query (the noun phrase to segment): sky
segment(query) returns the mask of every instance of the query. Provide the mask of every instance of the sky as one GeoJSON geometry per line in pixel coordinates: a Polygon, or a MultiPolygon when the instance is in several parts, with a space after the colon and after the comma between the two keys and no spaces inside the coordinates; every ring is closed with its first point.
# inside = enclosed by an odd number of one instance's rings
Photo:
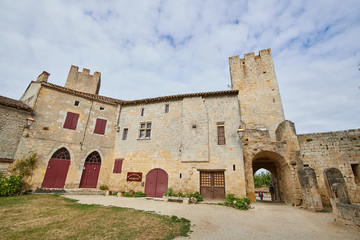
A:
{"type": "Polygon", "coordinates": [[[164,1],[160,0],[126,1],[94,0],[66,1],[46,0],[42,1],[22,0],[12,1],[0,0],[0,95],[19,100],[30,82],[45,70],[50,74],[49,82],[64,86],[71,65],[90,69],[91,74],[96,71],[101,72],[101,84],[100,95],[126,100],[131,100],[188,93],[229,90],[230,80],[228,57],[253,52],[258,55],[259,50],[271,48],[286,119],[294,122],[298,133],[324,132],[360,128],[360,5],[358,0],[335,1],[331,0],[304,1],[258,0],[245,1],[215,0],[209,1],[191,0],[164,1]]]}

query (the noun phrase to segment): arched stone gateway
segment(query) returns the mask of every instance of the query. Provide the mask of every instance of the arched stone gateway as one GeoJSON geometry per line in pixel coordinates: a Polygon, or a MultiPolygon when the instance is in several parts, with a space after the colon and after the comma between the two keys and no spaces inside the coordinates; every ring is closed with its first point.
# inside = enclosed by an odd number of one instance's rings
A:
{"type": "Polygon", "coordinates": [[[70,164],[70,154],[69,152],[65,147],[58,149],[52,156],[48,163],[47,169],[43,180],[42,187],[43,188],[63,188],[65,184],[65,182],[70,164]]]}
{"type": "Polygon", "coordinates": [[[255,192],[253,176],[256,171],[262,168],[266,169],[271,173],[273,185],[275,189],[275,201],[280,202],[284,202],[290,204],[297,204],[297,205],[301,203],[298,192],[299,191],[298,184],[296,178],[296,174],[293,167],[289,164],[287,162],[284,157],[279,154],[275,152],[265,150],[256,154],[252,159],[251,164],[251,168],[246,177],[247,183],[247,191],[248,195],[253,202],[256,202],[255,196],[255,192]]]}

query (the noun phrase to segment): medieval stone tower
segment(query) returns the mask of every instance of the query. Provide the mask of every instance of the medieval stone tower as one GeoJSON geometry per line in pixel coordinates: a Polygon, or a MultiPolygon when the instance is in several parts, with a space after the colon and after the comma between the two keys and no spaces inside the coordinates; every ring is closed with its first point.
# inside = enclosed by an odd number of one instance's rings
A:
{"type": "Polygon", "coordinates": [[[84,68],[82,72],[79,72],[77,66],[72,65],[69,72],[65,86],[67,88],[82,92],[84,92],[94,94],[98,94],[100,87],[101,79],[101,75],[99,72],[95,72],[92,76],[90,73],[90,70],[84,68]]]}
{"type": "Polygon", "coordinates": [[[275,139],[275,131],[279,124],[285,120],[284,113],[281,100],[271,53],[270,49],[260,50],[258,57],[251,53],[246,54],[242,60],[239,56],[234,56],[229,58],[230,71],[231,77],[232,89],[239,90],[239,98],[242,120],[245,126],[241,128],[264,130],[268,130],[272,139],[275,139]]]}

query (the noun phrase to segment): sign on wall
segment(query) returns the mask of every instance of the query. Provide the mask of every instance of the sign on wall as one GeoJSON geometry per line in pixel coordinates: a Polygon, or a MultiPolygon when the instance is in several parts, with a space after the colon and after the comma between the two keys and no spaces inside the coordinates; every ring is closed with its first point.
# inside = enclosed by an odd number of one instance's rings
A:
{"type": "Polygon", "coordinates": [[[127,172],[127,181],[134,181],[141,182],[142,180],[142,172],[127,172]]]}

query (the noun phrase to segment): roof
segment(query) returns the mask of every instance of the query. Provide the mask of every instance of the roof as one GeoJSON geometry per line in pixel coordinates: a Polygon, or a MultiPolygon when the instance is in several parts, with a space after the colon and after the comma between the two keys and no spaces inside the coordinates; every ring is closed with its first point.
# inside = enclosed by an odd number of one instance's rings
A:
{"type": "Polygon", "coordinates": [[[102,102],[114,105],[118,104],[123,105],[131,105],[145,103],[149,103],[165,101],[180,99],[190,97],[209,97],[227,95],[237,95],[239,90],[227,90],[223,91],[205,92],[193,93],[173,95],[153,98],[148,98],[144,99],[127,101],[103,96],[95,94],[86,93],[63,87],[53,84],[46,82],[42,82],[41,84],[52,89],[82,97],[92,100],[96,100],[102,102]]]}
{"type": "Polygon", "coordinates": [[[2,96],[0,96],[0,104],[5,106],[22,110],[30,112],[32,111],[32,108],[27,105],[23,102],[18,100],[13,99],[2,96]]]}

